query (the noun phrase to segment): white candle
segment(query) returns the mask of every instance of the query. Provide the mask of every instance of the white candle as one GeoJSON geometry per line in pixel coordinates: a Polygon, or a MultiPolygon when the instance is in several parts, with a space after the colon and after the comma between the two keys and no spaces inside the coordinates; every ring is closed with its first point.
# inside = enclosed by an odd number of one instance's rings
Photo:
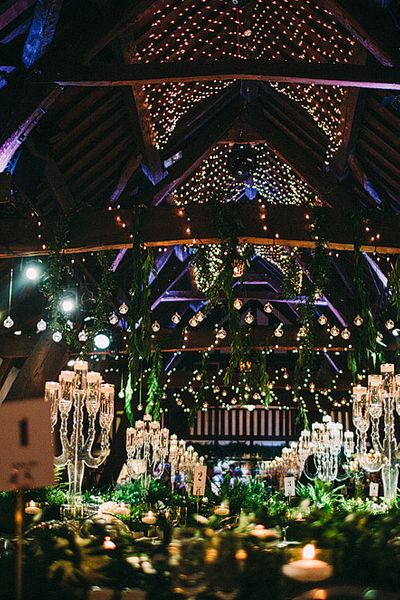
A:
{"type": "Polygon", "coordinates": [[[148,511],[141,519],[144,524],[150,525],[154,525],[156,522],[156,517],[152,511],[148,511]]]}
{"type": "Polygon", "coordinates": [[[215,514],[218,516],[225,516],[229,515],[229,509],[222,501],[221,505],[217,506],[214,510],[214,514],[215,514]]]}
{"type": "Polygon", "coordinates": [[[25,509],[25,513],[31,515],[37,515],[40,511],[40,509],[32,499],[28,504],[25,509]]]}
{"type": "Polygon", "coordinates": [[[315,582],[324,580],[330,578],[333,573],[333,569],[332,565],[320,560],[315,559],[315,548],[313,544],[308,544],[303,548],[302,559],[283,565],[282,570],[283,574],[289,578],[299,581],[306,582],[315,582]]]}
{"type": "Polygon", "coordinates": [[[113,550],[116,548],[116,544],[112,541],[110,537],[106,536],[103,543],[103,548],[106,550],[113,550]]]}
{"type": "Polygon", "coordinates": [[[258,524],[260,525],[256,525],[250,532],[250,536],[251,535],[260,539],[275,538],[279,537],[277,531],[273,529],[266,529],[262,524],[258,524]]]}
{"type": "Polygon", "coordinates": [[[120,503],[114,510],[114,514],[119,515],[128,515],[130,514],[130,510],[129,506],[123,503],[120,503]]]}

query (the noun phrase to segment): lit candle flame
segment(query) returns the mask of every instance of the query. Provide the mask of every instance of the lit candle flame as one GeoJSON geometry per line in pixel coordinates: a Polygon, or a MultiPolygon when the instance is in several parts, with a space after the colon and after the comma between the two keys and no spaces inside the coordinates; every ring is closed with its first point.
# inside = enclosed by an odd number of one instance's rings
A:
{"type": "Polygon", "coordinates": [[[315,551],[315,546],[312,544],[308,544],[303,548],[302,557],[305,560],[313,560],[315,557],[316,552],[315,551]]]}

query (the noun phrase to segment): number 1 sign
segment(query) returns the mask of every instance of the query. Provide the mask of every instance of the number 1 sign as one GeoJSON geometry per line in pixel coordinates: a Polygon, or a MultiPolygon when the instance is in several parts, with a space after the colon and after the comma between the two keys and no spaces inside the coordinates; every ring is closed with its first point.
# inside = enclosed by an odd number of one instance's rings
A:
{"type": "Polygon", "coordinates": [[[50,405],[40,399],[3,403],[0,408],[0,421],[1,425],[0,444],[0,490],[8,490],[27,489],[50,486],[54,484],[53,450],[51,434],[50,405]]]}

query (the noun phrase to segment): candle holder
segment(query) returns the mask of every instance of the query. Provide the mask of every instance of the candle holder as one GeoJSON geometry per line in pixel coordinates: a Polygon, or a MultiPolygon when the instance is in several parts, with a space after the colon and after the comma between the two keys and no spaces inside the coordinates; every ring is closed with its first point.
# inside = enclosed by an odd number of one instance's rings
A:
{"type": "Polygon", "coordinates": [[[331,563],[331,553],[325,550],[318,549],[312,544],[308,544],[303,547],[287,548],[284,554],[286,562],[282,567],[282,572],[284,576],[290,580],[307,584],[312,584],[330,579],[333,575],[333,567],[331,563]]]}
{"type": "Polygon", "coordinates": [[[55,457],[54,462],[56,467],[67,467],[69,486],[68,495],[69,503],[76,506],[81,504],[82,486],[85,466],[92,468],[98,468],[106,459],[110,451],[110,435],[114,414],[114,386],[102,382],[101,373],[88,372],[88,362],[76,360],[73,371],[62,371],[59,378],[59,382],[47,382],[45,389],[45,399],[50,402],[51,410],[51,424],[53,433],[60,417],[59,436],[62,450],[60,455],[55,457]],[[95,456],[92,452],[93,445],[96,437],[97,423],[100,429],[100,453],[95,456]]]}

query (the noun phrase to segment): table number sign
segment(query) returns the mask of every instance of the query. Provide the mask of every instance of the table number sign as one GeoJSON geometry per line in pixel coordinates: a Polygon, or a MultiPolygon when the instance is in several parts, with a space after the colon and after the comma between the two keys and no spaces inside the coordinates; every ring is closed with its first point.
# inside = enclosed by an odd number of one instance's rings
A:
{"type": "Polygon", "coordinates": [[[193,492],[193,496],[204,496],[205,494],[206,479],[207,471],[207,467],[204,465],[199,465],[194,468],[193,492]]]}
{"type": "Polygon", "coordinates": [[[291,476],[288,476],[284,478],[284,492],[285,496],[292,497],[290,496],[295,496],[296,492],[296,482],[295,477],[291,476]]]}
{"type": "Polygon", "coordinates": [[[0,490],[10,491],[14,490],[46,487],[54,484],[53,446],[51,432],[50,405],[41,399],[35,399],[3,403],[0,408],[1,433],[0,438],[1,443],[0,462],[0,490]]]}
{"type": "Polygon", "coordinates": [[[379,495],[379,484],[374,482],[371,482],[369,486],[369,493],[370,497],[378,497],[379,495]]]}

